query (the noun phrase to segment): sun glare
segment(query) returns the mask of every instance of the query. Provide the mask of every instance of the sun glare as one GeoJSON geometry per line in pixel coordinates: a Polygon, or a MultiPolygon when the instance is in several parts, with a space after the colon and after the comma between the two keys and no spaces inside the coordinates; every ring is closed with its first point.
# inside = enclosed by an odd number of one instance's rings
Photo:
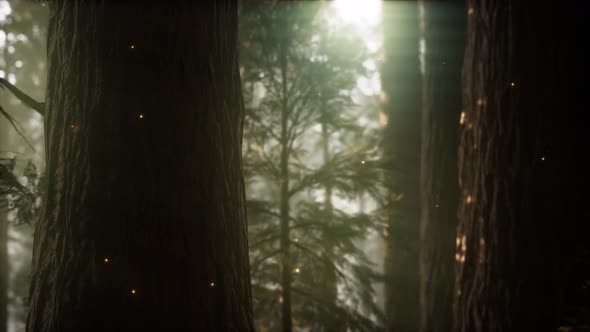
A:
{"type": "Polygon", "coordinates": [[[336,0],[331,4],[336,10],[338,14],[344,21],[360,25],[363,24],[376,25],[380,19],[381,5],[382,0],[336,0]]]}

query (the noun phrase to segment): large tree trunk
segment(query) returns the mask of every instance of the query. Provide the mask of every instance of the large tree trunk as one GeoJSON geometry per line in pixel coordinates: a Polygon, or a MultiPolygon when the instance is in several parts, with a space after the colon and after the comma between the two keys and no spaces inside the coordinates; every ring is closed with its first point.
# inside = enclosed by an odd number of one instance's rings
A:
{"type": "Polygon", "coordinates": [[[59,0],[52,3],[48,48],[49,68],[45,122],[48,186],[35,236],[28,331],[162,331],[173,330],[218,331],[253,330],[244,193],[241,165],[241,134],[243,113],[237,55],[237,3],[230,1],[144,3],[135,5],[116,1],[85,2],[59,0]]]}
{"type": "MultiPolygon", "coordinates": [[[[559,312],[563,272],[560,258],[565,231],[575,233],[572,222],[576,217],[576,175],[574,127],[579,107],[575,76],[581,71],[574,46],[580,43],[575,15],[571,7],[542,2],[531,7],[523,2],[505,0],[499,1],[477,0],[469,3],[467,48],[464,71],[464,121],[460,135],[460,198],[457,246],[457,289],[455,311],[455,331],[556,331],[559,312]]],[[[575,241],[576,236],[567,238],[568,242],[575,241]]]]}
{"type": "Polygon", "coordinates": [[[462,1],[449,0],[445,1],[424,1],[423,33],[425,46],[422,106],[422,130],[420,192],[421,209],[420,228],[420,332],[450,331],[452,326],[452,291],[454,287],[454,260],[457,219],[458,190],[457,167],[458,132],[462,102],[461,68],[464,52],[465,18],[465,9],[462,1]]]}
{"type": "Polygon", "coordinates": [[[388,234],[386,238],[385,268],[386,278],[386,331],[417,331],[419,319],[419,286],[418,269],[419,255],[418,251],[419,231],[419,194],[421,94],[421,84],[419,60],[419,36],[418,7],[415,1],[396,1],[386,3],[384,10],[384,46],[385,52],[384,63],[382,67],[383,107],[388,119],[384,131],[383,156],[386,168],[386,183],[389,195],[386,197],[388,234]]]}

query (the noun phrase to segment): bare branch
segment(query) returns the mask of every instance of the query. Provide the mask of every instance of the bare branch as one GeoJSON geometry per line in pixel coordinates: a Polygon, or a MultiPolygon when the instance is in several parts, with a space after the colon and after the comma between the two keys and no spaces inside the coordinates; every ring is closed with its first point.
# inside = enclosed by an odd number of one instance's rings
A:
{"type": "Polygon", "coordinates": [[[0,114],[6,118],[15,130],[24,140],[31,149],[36,152],[36,150],[34,147],[26,137],[22,131],[22,130],[15,119],[0,106],[0,114]]]}
{"type": "Polygon", "coordinates": [[[16,87],[4,78],[0,78],[0,87],[8,89],[16,97],[22,102],[31,108],[36,111],[41,115],[44,116],[45,110],[45,103],[36,101],[31,97],[16,87]]]}

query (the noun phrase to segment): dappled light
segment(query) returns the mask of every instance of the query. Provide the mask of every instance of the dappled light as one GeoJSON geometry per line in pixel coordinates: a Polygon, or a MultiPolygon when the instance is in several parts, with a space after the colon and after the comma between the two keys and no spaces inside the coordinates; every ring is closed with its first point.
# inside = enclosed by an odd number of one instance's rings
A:
{"type": "Polygon", "coordinates": [[[0,332],[125,331],[397,332],[590,331],[590,249],[582,223],[589,216],[579,189],[589,186],[583,151],[588,145],[575,135],[584,132],[580,114],[585,108],[581,69],[585,60],[580,48],[582,13],[561,5],[529,7],[518,2],[337,0],[327,1],[272,1],[124,2],[109,0],[99,2],[0,0],[0,332]]]}

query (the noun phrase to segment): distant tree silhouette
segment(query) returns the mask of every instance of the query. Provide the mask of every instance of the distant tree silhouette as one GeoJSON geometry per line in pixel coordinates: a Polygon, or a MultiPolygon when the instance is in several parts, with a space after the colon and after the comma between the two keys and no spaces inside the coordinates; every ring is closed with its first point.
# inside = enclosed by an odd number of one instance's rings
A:
{"type": "Polygon", "coordinates": [[[371,314],[381,317],[374,301],[372,285],[377,276],[358,243],[373,227],[375,219],[364,213],[350,213],[332,204],[337,196],[353,201],[363,194],[378,196],[378,177],[380,172],[374,161],[376,134],[358,123],[358,115],[362,110],[352,102],[351,94],[358,76],[363,73],[362,64],[366,56],[362,41],[348,28],[330,32],[323,18],[328,8],[320,3],[282,2],[275,4],[265,2],[241,7],[243,80],[246,105],[245,140],[245,170],[247,182],[250,187],[249,206],[254,307],[261,329],[289,331],[300,326],[322,331],[373,330],[378,325],[367,317],[371,314]],[[344,294],[338,289],[339,285],[345,285],[344,294]]]}
{"type": "Polygon", "coordinates": [[[383,10],[384,46],[384,62],[381,67],[382,89],[383,125],[383,166],[385,170],[385,184],[387,191],[384,199],[386,215],[385,258],[385,299],[386,331],[417,331],[419,323],[419,230],[420,202],[419,198],[420,178],[421,110],[421,76],[419,58],[419,20],[418,3],[414,1],[393,1],[385,3],[383,10]]]}

